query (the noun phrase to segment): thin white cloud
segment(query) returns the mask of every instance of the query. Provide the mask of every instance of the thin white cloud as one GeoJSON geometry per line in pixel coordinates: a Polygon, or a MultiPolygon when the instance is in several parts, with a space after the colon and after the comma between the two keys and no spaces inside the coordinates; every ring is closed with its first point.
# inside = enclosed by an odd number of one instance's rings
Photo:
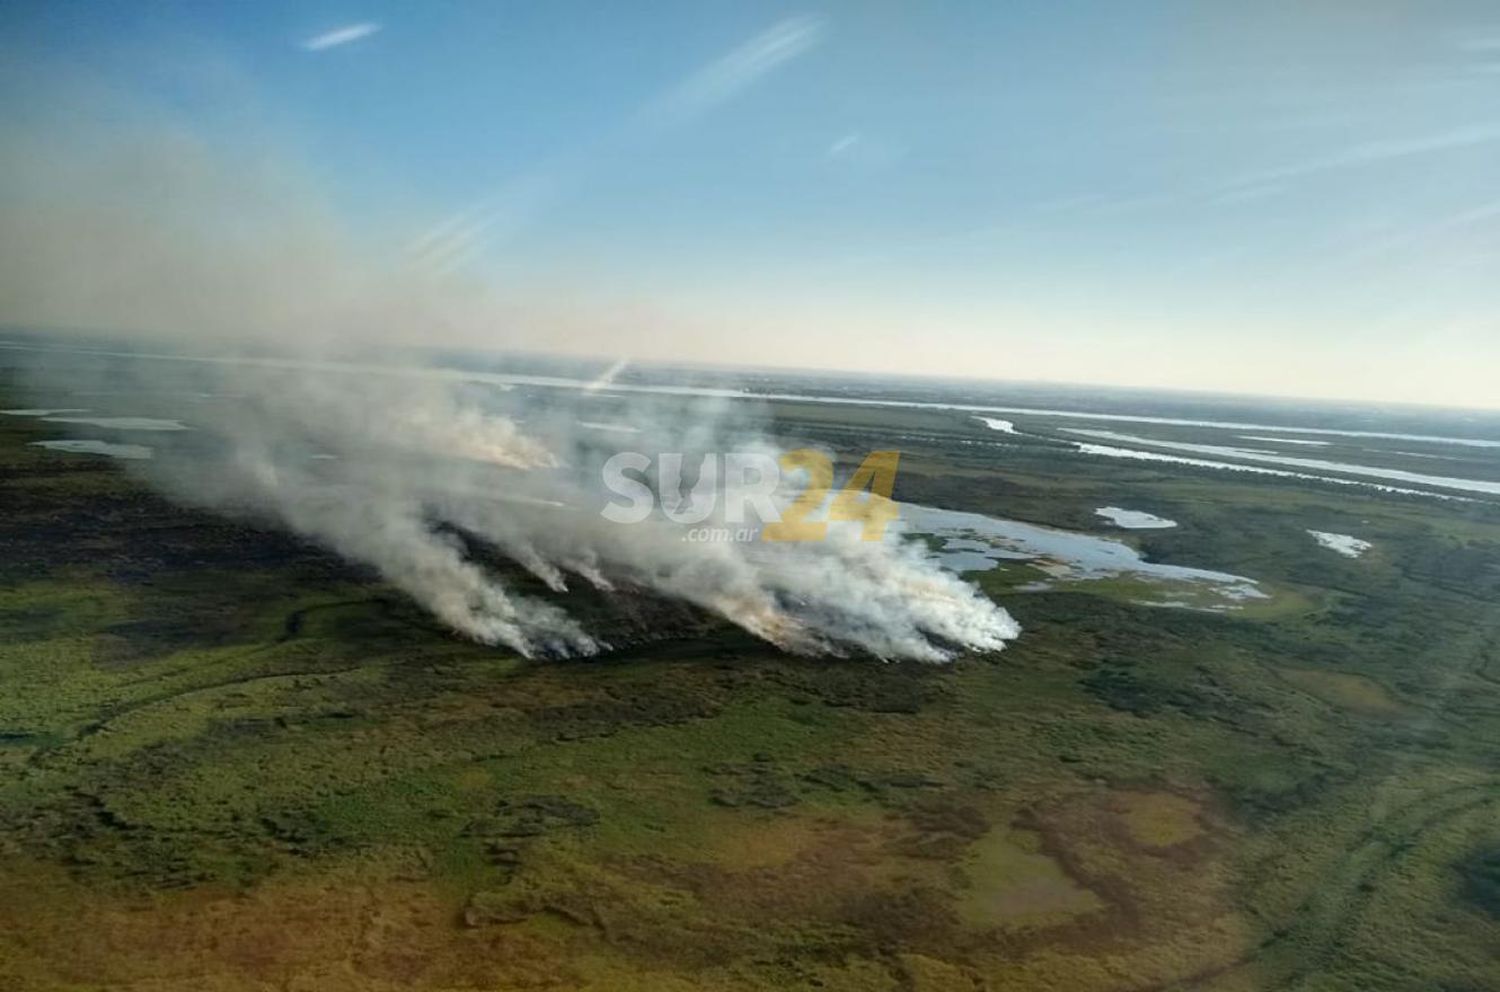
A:
{"type": "Polygon", "coordinates": [[[857,132],[849,132],[830,144],[826,153],[827,157],[832,158],[839,157],[854,148],[861,141],[861,135],[857,132]]]}
{"type": "Polygon", "coordinates": [[[1489,35],[1465,39],[1459,43],[1459,48],[1464,51],[1478,53],[1500,53],[1500,35],[1489,35]]]}
{"type": "Polygon", "coordinates": [[[1469,73],[1475,75],[1492,75],[1500,73],[1500,35],[1489,34],[1467,38],[1460,41],[1457,46],[1465,55],[1476,60],[1466,68],[1469,73]]]}
{"type": "Polygon", "coordinates": [[[1500,199],[1469,207],[1426,224],[1403,230],[1394,231],[1382,237],[1365,239],[1346,255],[1346,260],[1352,262],[1403,251],[1409,251],[1430,248],[1444,236],[1500,219],[1500,199]]]}
{"type": "Polygon", "coordinates": [[[445,218],[415,238],[407,248],[419,265],[438,271],[449,271],[477,257],[497,231],[516,231],[567,183],[581,177],[595,160],[607,160],[609,149],[688,122],[729,100],[777,68],[812,49],[819,41],[824,29],[823,19],[809,15],[785,19],[701,68],[653,100],[647,102],[616,129],[587,146],[589,154],[579,152],[551,163],[548,167],[509,182],[494,193],[445,218]]]}
{"type": "Polygon", "coordinates": [[[1101,193],[1093,192],[1087,192],[1046,200],[1035,204],[1034,209],[1039,212],[1047,213],[1054,212],[1072,212],[1100,206],[1108,202],[1110,198],[1101,193]]]}
{"type": "Polygon", "coordinates": [[[309,51],[320,51],[344,45],[370,36],[380,31],[383,26],[374,22],[360,22],[339,27],[306,39],[299,44],[303,49],[309,51]]]}
{"type": "Polygon", "coordinates": [[[785,19],[699,70],[645,107],[639,118],[644,122],[665,125],[683,122],[731,99],[773,70],[812,49],[820,40],[824,30],[823,20],[819,17],[804,15],[785,19]]]}
{"type": "Polygon", "coordinates": [[[1426,135],[1359,144],[1325,157],[1245,175],[1224,184],[1224,191],[1240,188],[1273,185],[1289,180],[1385,162],[1419,155],[1472,147],[1500,141],[1500,123],[1484,122],[1426,135]]]}
{"type": "Polygon", "coordinates": [[[492,194],[448,216],[414,238],[408,246],[409,254],[423,267],[440,272],[449,271],[462,265],[481,253],[488,237],[519,230],[531,215],[555,195],[561,181],[571,170],[564,165],[555,167],[551,172],[540,172],[522,176],[507,183],[492,194]]]}
{"type": "Polygon", "coordinates": [[[1269,183],[1258,185],[1240,186],[1215,195],[1211,198],[1211,202],[1223,204],[1229,204],[1263,199],[1283,194],[1287,191],[1287,187],[1281,183],[1269,183]]]}

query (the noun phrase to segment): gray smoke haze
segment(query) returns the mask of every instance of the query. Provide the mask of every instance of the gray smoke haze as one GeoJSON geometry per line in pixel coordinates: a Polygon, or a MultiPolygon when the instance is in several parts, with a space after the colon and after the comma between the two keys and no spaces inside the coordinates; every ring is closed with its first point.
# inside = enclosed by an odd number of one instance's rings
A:
{"type": "MultiPolygon", "coordinates": [[[[689,467],[704,453],[778,450],[743,413],[711,401],[611,396],[604,390],[532,390],[429,364],[404,346],[456,329],[502,353],[517,312],[478,285],[415,268],[351,236],[313,184],[250,142],[227,142],[132,112],[78,140],[45,113],[13,118],[0,157],[0,322],[33,328],[76,327],[118,332],[175,357],[115,362],[99,386],[156,396],[180,387],[186,374],[212,401],[138,470],[165,493],[184,503],[273,522],[377,571],[457,632],[531,656],[589,655],[608,647],[609,631],[587,630],[558,605],[517,594],[471,552],[474,541],[495,549],[560,594],[578,582],[603,590],[635,588],[695,604],[788,651],[813,655],[862,651],[881,657],[942,661],[963,650],[996,651],[1019,632],[1009,615],[891,531],[878,542],[835,528],[819,543],[686,541],[687,526],[658,515],[634,525],[604,520],[603,463],[618,450],[683,453],[689,467]]],[[[44,356],[35,365],[37,396],[81,389],[76,378],[63,382],[44,356]]]]}

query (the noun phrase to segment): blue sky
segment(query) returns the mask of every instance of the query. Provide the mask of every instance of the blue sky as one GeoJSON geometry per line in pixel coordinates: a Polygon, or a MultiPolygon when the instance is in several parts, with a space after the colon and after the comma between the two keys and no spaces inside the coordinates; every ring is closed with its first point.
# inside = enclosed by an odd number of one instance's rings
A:
{"type": "Polygon", "coordinates": [[[1500,405],[1500,317],[1500,11],[1481,3],[856,3],[815,6],[738,3],[9,4],[0,19],[8,57],[78,74],[186,120],[209,144],[241,142],[249,128],[308,177],[356,241],[526,305],[490,343],[627,356],[1500,405]]]}

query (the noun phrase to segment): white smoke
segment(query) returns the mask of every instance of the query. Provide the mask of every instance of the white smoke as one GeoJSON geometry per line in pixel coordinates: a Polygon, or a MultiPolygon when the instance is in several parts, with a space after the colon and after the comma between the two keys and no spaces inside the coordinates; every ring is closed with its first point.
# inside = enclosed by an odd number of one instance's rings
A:
{"type": "MultiPolygon", "coordinates": [[[[491,547],[561,594],[578,582],[606,591],[626,586],[693,603],[792,653],[839,655],[855,649],[880,657],[943,661],[959,650],[996,651],[1019,632],[1008,614],[934,562],[895,528],[882,541],[863,541],[857,529],[832,528],[821,542],[687,541],[689,526],[657,513],[638,523],[614,523],[600,513],[612,496],[602,487],[602,462],[621,445],[621,435],[578,427],[577,404],[598,402],[587,392],[492,390],[416,366],[385,372],[247,365],[207,362],[196,380],[234,397],[198,416],[199,431],[159,442],[158,456],[139,469],[175,498],[214,509],[264,516],[379,572],[450,626],[480,642],[502,644],[528,656],[590,654],[608,646],[609,631],[587,631],[556,605],[511,593],[499,576],[472,558],[470,543],[491,547]]],[[[638,398],[608,413],[640,427],[623,438],[634,451],[685,452],[689,466],[702,451],[775,452],[769,442],[749,434],[725,406],[638,398]]],[[[723,499],[714,513],[697,527],[723,524],[723,499]]],[[[129,363],[150,381],[152,360],[129,363]]]]}
{"type": "MultiPolygon", "coordinates": [[[[164,492],[187,503],[269,519],[354,561],[368,564],[457,632],[529,656],[587,655],[608,647],[609,630],[587,630],[554,601],[516,594],[486,561],[491,549],[532,574],[556,595],[581,582],[603,591],[630,587],[695,604],[788,651],[942,661],[963,650],[996,651],[1019,632],[1009,615],[892,531],[876,542],[834,528],[823,542],[684,541],[686,527],[659,515],[632,525],[605,520],[602,464],[622,446],[651,455],[756,451],[774,454],[777,446],[727,405],[680,398],[624,401],[609,391],[620,362],[584,390],[506,388],[411,357],[411,342],[458,339],[505,350],[513,309],[482,288],[385,262],[338,223],[313,186],[270,161],[262,147],[227,147],[154,119],[113,115],[111,128],[82,147],[42,117],[15,121],[0,156],[0,223],[8,233],[0,258],[0,322],[38,327],[83,327],[164,337],[173,356],[112,363],[109,388],[160,394],[190,377],[199,391],[218,397],[140,469],[164,492]]],[[[77,391],[79,381],[59,382],[41,362],[42,391],[77,391]]]]}

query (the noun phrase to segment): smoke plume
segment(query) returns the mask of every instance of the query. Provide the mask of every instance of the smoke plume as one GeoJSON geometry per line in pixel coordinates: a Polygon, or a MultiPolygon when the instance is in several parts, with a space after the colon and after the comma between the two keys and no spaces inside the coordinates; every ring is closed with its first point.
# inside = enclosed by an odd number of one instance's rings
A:
{"type": "MultiPolygon", "coordinates": [[[[187,419],[194,430],[166,436],[138,470],[174,500],[270,521],[377,571],[458,633],[529,656],[585,655],[608,648],[609,630],[589,630],[566,611],[567,596],[519,596],[473,549],[481,545],[509,559],[559,595],[580,583],[605,591],[631,587],[695,604],[790,652],[942,661],[960,651],[996,651],[1019,631],[1007,612],[937,565],[894,527],[878,542],[835,528],[819,542],[689,541],[688,526],[658,513],[636,524],[604,519],[603,465],[615,452],[681,453],[690,467],[705,453],[779,451],[740,403],[618,395],[609,388],[618,363],[586,389],[535,388],[435,362],[410,346],[419,342],[483,342],[493,354],[510,348],[517,310],[481,285],[384,256],[340,223],[315,184],[271,158],[260,145],[200,134],[139,113],[113,115],[83,143],[34,108],[12,121],[0,159],[0,322],[33,328],[78,327],[114,331],[154,357],[97,356],[112,391],[126,396],[206,395],[187,419]]],[[[79,392],[78,367],[63,372],[39,352],[37,397],[79,392]]],[[[721,523],[722,506],[698,526],[721,523]]]]}

